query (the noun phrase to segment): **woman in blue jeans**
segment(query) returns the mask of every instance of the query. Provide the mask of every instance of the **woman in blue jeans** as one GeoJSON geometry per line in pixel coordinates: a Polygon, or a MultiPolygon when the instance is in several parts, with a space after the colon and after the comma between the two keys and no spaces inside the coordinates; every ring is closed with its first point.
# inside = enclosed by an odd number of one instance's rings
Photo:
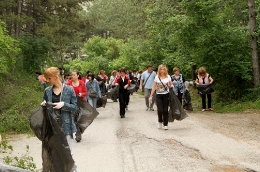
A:
{"type": "Polygon", "coordinates": [[[101,97],[101,93],[99,85],[97,81],[94,76],[95,75],[91,73],[87,75],[88,83],[87,81],[86,85],[88,92],[87,99],[90,105],[95,109],[96,109],[97,99],[99,97],[101,97]],[[95,94],[98,96],[94,97],[91,97],[90,94],[93,90],[94,91],[98,94],[95,94]]]}

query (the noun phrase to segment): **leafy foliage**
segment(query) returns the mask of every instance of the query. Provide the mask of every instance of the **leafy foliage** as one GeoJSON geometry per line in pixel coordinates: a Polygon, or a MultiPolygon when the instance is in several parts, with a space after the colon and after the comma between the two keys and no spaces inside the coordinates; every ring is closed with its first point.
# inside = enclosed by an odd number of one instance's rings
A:
{"type": "Polygon", "coordinates": [[[7,34],[7,32],[5,28],[5,24],[4,23],[0,21],[0,74],[7,73],[12,69],[13,69],[15,62],[15,57],[19,51],[19,50],[16,46],[17,42],[7,34]]]}
{"type": "Polygon", "coordinates": [[[21,52],[21,56],[19,56],[23,59],[21,61],[23,64],[23,69],[29,72],[34,73],[37,71],[41,71],[42,68],[44,64],[48,57],[48,52],[50,51],[51,47],[51,45],[49,41],[44,37],[40,37],[28,35],[24,35],[21,39],[20,44],[21,52]]]}
{"type": "MultiPolygon", "coordinates": [[[[33,161],[33,157],[29,156],[26,154],[21,157],[16,156],[12,158],[13,157],[8,156],[4,158],[4,162],[9,165],[23,169],[31,171],[35,171],[36,167],[36,165],[33,161]]],[[[27,154],[29,150],[29,146],[27,145],[26,145],[26,152],[27,154]]]]}
{"type": "Polygon", "coordinates": [[[109,31],[109,35],[112,35],[113,37],[122,39],[129,38],[146,38],[146,33],[145,22],[147,18],[144,10],[146,8],[147,4],[153,2],[152,0],[145,0],[141,1],[135,0],[106,0],[108,1],[101,0],[97,0],[87,4],[87,8],[88,12],[87,15],[89,19],[90,23],[93,27],[91,30],[95,35],[103,36],[105,34],[107,37],[107,31],[109,31]]]}
{"type": "Polygon", "coordinates": [[[16,73],[4,75],[0,75],[0,77],[6,82],[0,82],[0,95],[4,102],[0,104],[0,133],[10,132],[19,133],[23,133],[31,131],[28,120],[30,114],[33,110],[35,108],[39,105],[42,100],[43,92],[43,88],[36,79],[36,75],[34,74],[30,76],[26,73],[22,72],[20,73],[16,73]]]}
{"type": "Polygon", "coordinates": [[[226,100],[236,99],[241,98],[242,89],[249,87],[251,87],[252,73],[250,61],[249,46],[247,43],[248,35],[244,26],[235,26],[226,22],[228,16],[223,13],[220,1],[194,0],[190,1],[182,1],[178,2],[164,1],[157,1],[147,9],[147,12],[149,20],[147,24],[150,39],[154,48],[157,59],[164,59],[163,61],[168,65],[178,66],[182,69],[186,69],[190,66],[194,64],[198,66],[205,66],[217,83],[217,89],[220,97],[226,100]],[[166,10],[166,14],[162,12],[166,10]]]}

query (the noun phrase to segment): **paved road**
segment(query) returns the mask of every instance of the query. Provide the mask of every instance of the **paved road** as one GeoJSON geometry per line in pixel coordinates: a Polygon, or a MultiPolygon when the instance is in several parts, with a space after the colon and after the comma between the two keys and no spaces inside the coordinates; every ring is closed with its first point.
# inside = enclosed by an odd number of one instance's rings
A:
{"type": "MultiPolygon", "coordinates": [[[[119,107],[118,103],[108,102],[107,107],[99,109],[100,114],[86,131],[83,135],[83,140],[79,143],[74,142],[73,149],[73,156],[78,167],[78,172],[160,172],[209,172],[213,171],[231,172],[254,171],[260,171],[260,146],[236,140],[227,137],[219,133],[215,133],[208,128],[204,128],[196,118],[196,113],[189,114],[189,117],[182,121],[177,121],[173,123],[169,123],[169,130],[161,130],[157,129],[157,115],[156,111],[145,111],[144,99],[138,95],[131,96],[131,97],[129,108],[126,114],[126,118],[121,119],[119,115],[119,107]]],[[[30,145],[28,155],[34,157],[34,161],[39,169],[41,166],[41,142],[34,138],[22,137],[15,140],[10,144],[14,145],[14,154],[24,155],[25,145],[30,145]]]]}

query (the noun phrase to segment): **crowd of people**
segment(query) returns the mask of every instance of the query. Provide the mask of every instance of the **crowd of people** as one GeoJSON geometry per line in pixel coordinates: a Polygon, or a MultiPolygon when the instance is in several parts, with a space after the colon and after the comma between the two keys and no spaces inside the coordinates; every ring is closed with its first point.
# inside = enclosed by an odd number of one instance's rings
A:
{"type": "MultiPolygon", "coordinates": [[[[109,79],[104,70],[99,71],[98,75],[96,76],[90,71],[87,72],[85,77],[77,70],[73,70],[70,74],[66,74],[57,67],[48,68],[43,74],[37,72],[37,78],[44,87],[45,88],[42,105],[40,106],[46,106],[47,101],[48,102],[52,103],[54,109],[59,109],[62,117],[62,122],[59,128],[63,128],[64,134],[71,152],[71,158],[72,156],[72,145],[73,133],[75,133],[76,141],[80,142],[82,133],[79,128],[75,123],[74,114],[77,109],[77,99],[80,98],[84,101],[87,102],[95,109],[99,98],[107,95],[109,89],[113,89],[118,91],[115,91],[116,96],[112,97],[114,102],[119,101],[119,114],[121,118],[125,118],[132,92],[128,90],[134,88],[130,85],[135,85],[136,92],[138,89],[144,92],[144,96],[146,108],[143,110],[150,111],[154,111],[154,105],[156,104],[157,108],[158,122],[158,128],[166,130],[168,129],[168,111],[170,91],[171,88],[181,104],[184,96],[184,91],[188,89],[184,77],[181,73],[178,67],[173,68],[173,75],[169,76],[168,68],[164,65],[159,65],[157,69],[153,70],[152,65],[148,65],[145,71],[128,70],[121,68],[112,71],[109,79]],[[46,82],[48,82],[50,86],[46,87],[46,82]]],[[[209,85],[213,83],[213,78],[207,73],[205,67],[199,68],[197,78],[195,82],[198,85],[209,85]]],[[[201,95],[202,101],[202,112],[206,111],[206,96],[208,99],[208,109],[213,110],[211,103],[212,102],[211,91],[201,95]]]]}

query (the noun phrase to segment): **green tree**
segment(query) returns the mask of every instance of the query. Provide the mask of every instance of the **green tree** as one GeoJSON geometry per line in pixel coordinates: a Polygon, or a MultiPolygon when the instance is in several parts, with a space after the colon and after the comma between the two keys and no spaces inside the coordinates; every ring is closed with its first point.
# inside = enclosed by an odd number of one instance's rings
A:
{"type": "Polygon", "coordinates": [[[18,53],[19,52],[19,48],[16,46],[18,42],[12,38],[7,34],[7,30],[5,29],[5,25],[1,20],[0,23],[0,74],[6,73],[13,69],[15,62],[15,57],[18,53]]]}
{"type": "Polygon", "coordinates": [[[51,45],[49,41],[44,37],[40,37],[28,35],[24,35],[20,40],[20,45],[21,51],[20,58],[22,58],[20,61],[22,64],[23,69],[26,71],[33,73],[37,71],[41,71],[41,70],[43,66],[47,60],[48,56],[48,52],[50,51],[51,45]]]}
{"type": "Polygon", "coordinates": [[[148,4],[153,0],[145,0],[141,1],[137,0],[98,0],[92,2],[87,5],[88,12],[88,16],[90,23],[93,27],[91,30],[93,34],[101,36],[105,35],[105,37],[111,35],[116,38],[124,39],[131,38],[146,38],[146,33],[145,22],[147,18],[144,10],[148,4]],[[107,31],[109,31],[109,35],[107,35],[107,31]]]}
{"type": "Polygon", "coordinates": [[[221,3],[222,1],[193,0],[189,1],[181,1],[177,2],[167,1],[156,1],[156,3],[150,5],[147,11],[148,19],[147,26],[149,34],[149,38],[152,42],[154,53],[157,58],[171,65],[178,66],[185,69],[194,64],[198,66],[205,66],[215,79],[217,84],[216,88],[219,92],[220,97],[224,99],[234,99],[241,98],[242,90],[251,86],[252,76],[252,71],[250,67],[250,60],[248,40],[248,32],[245,27],[239,23],[230,23],[227,21],[232,20],[237,21],[239,20],[232,15],[232,12],[224,13],[227,9],[231,8],[231,4],[225,3],[221,3]]]}

